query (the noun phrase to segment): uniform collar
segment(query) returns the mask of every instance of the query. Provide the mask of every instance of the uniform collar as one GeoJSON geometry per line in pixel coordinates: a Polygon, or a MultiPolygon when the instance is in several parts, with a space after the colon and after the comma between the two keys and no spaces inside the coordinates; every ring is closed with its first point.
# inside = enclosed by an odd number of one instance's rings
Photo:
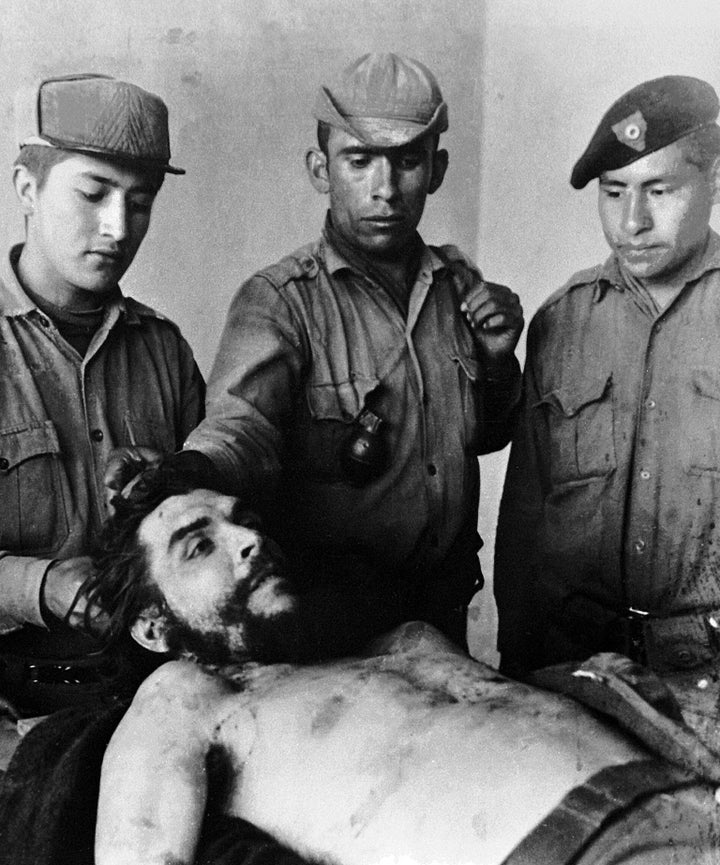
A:
{"type": "MultiPolygon", "coordinates": [[[[13,264],[18,262],[24,244],[18,244],[10,248],[8,255],[4,256],[0,264],[0,315],[7,317],[22,317],[34,312],[40,312],[36,304],[31,300],[22,287],[14,270],[13,264]]],[[[128,306],[127,299],[122,295],[119,285],[114,297],[106,306],[106,320],[117,318],[120,314],[124,315],[128,323],[138,323],[140,319],[136,311],[128,306]]]]}
{"type": "MultiPolygon", "coordinates": [[[[720,236],[711,229],[706,249],[703,255],[686,277],[685,285],[695,282],[711,271],[720,269],[720,236]]],[[[617,258],[613,253],[600,268],[595,288],[594,300],[598,302],[602,300],[608,288],[612,288],[622,292],[626,287],[617,258]]]]}
{"type": "MultiPolygon", "coordinates": [[[[331,275],[343,269],[356,270],[353,266],[335,249],[323,232],[320,243],[320,250],[327,270],[331,275]]],[[[431,282],[434,272],[447,266],[432,249],[424,244],[422,250],[418,275],[418,280],[431,282]]]]}

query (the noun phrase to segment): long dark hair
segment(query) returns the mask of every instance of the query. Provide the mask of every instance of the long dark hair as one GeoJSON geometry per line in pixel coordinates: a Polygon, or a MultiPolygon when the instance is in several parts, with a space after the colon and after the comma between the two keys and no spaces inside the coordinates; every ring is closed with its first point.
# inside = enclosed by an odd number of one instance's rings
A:
{"type": "Polygon", "coordinates": [[[143,520],[169,497],[190,493],[196,487],[187,478],[172,470],[161,467],[154,470],[146,471],[126,498],[118,496],[113,503],[115,514],[106,522],[92,556],[95,572],[85,585],[85,593],[87,600],[86,617],[98,606],[110,620],[105,637],[109,644],[121,643],[129,639],[129,629],[143,611],[154,606],[162,613],[166,608],[164,597],[149,574],[146,550],[138,541],[138,531],[143,520]]]}

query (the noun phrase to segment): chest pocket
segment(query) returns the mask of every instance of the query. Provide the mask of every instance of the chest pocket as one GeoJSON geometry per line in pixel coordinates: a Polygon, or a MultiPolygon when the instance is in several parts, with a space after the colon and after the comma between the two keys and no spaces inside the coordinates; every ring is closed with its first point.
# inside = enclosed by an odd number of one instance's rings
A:
{"type": "Polygon", "coordinates": [[[0,548],[19,554],[45,555],[57,551],[68,537],[69,530],[66,503],[67,481],[61,459],[60,448],[55,428],[51,420],[23,427],[0,430],[0,548]]]}
{"type": "Polygon", "coordinates": [[[691,385],[690,404],[686,413],[686,430],[684,451],[688,470],[693,473],[720,472],[720,376],[716,370],[699,368],[691,371],[690,381],[691,385]]]}
{"type": "Polygon", "coordinates": [[[367,397],[379,384],[378,378],[362,377],[341,382],[311,383],[306,390],[307,404],[300,420],[300,434],[296,440],[297,451],[293,455],[295,464],[304,474],[308,474],[316,480],[327,483],[338,483],[343,481],[344,476],[340,466],[339,453],[350,432],[354,421],[365,406],[367,397]]]}
{"type": "Polygon", "coordinates": [[[612,379],[610,375],[604,374],[591,379],[585,378],[551,391],[541,398],[535,408],[545,413],[548,431],[550,455],[550,480],[554,485],[606,476],[616,468],[614,437],[612,389],[612,379]]]}

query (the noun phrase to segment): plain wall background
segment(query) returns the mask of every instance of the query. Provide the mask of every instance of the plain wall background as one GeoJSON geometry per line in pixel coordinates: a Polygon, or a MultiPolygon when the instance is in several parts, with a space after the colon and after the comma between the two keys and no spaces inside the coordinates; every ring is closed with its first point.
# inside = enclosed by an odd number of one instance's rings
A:
{"type": "MultiPolygon", "coordinates": [[[[475,257],[488,278],[511,285],[522,297],[528,319],[539,303],[574,271],[597,262],[607,254],[596,216],[594,184],[579,193],[569,187],[569,173],[605,110],[618,96],[642,80],[669,73],[695,74],[720,89],[720,5],[716,0],[357,0],[57,0],[0,0],[0,80],[5,82],[0,95],[0,160],[7,168],[5,194],[0,197],[0,228],[7,245],[22,239],[22,222],[10,183],[9,167],[16,153],[13,91],[45,76],[78,71],[97,71],[124,77],[163,96],[169,107],[174,164],[186,168],[186,177],[169,177],[156,203],[151,230],[122,287],[176,320],[193,346],[204,373],[208,374],[230,297],[241,281],[257,269],[318,235],[326,204],[305,178],[303,156],[315,139],[311,110],[316,87],[335,70],[366,51],[394,50],[422,59],[437,75],[450,109],[450,128],[442,143],[450,152],[450,169],[443,187],[429,200],[421,231],[428,242],[453,242],[475,257]]],[[[477,655],[494,663],[495,615],[491,586],[494,529],[507,452],[483,459],[483,490],[479,522],[486,544],[481,556],[489,587],[478,596],[470,643],[477,655]]]]}

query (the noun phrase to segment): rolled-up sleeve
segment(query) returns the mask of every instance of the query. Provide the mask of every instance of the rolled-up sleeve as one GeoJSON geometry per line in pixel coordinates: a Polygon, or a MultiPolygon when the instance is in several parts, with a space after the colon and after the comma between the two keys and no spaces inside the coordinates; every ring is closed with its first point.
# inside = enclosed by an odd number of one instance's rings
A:
{"type": "Polygon", "coordinates": [[[255,276],[244,284],[233,299],[208,384],[207,417],[187,439],[185,447],[205,454],[243,498],[269,498],[279,478],[283,448],[283,431],[292,416],[295,396],[299,391],[304,360],[298,329],[291,310],[280,291],[263,276],[255,276]]]}
{"type": "Polygon", "coordinates": [[[0,596],[2,600],[0,611],[0,635],[12,632],[27,624],[45,627],[40,605],[40,593],[43,580],[52,560],[39,559],[5,554],[0,559],[0,596]]]}

